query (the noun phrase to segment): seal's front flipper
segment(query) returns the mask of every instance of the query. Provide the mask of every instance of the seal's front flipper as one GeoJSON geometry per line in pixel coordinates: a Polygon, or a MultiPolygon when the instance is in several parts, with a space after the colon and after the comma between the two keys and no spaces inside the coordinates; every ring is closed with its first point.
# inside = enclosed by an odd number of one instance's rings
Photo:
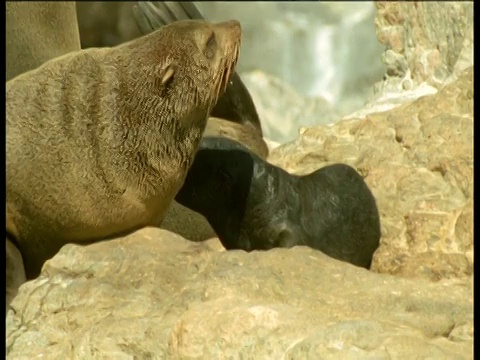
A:
{"type": "Polygon", "coordinates": [[[195,5],[191,2],[161,2],[139,1],[137,5],[133,8],[135,18],[140,31],[145,35],[163,26],[179,20],[198,19],[204,19],[204,18],[195,5]]]}
{"type": "Polygon", "coordinates": [[[26,276],[22,256],[18,248],[7,237],[6,240],[6,312],[8,312],[9,306],[14,297],[17,295],[18,289],[26,280],[26,276]]]}

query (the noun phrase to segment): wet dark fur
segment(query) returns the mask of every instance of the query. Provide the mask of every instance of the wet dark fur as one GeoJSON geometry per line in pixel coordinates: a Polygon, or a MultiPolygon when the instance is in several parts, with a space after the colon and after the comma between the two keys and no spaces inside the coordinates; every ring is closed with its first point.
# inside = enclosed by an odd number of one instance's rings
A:
{"type": "Polygon", "coordinates": [[[283,170],[264,161],[249,151],[239,143],[229,139],[214,137],[202,139],[199,149],[182,188],[175,198],[179,203],[201,213],[206,217],[224,245],[226,249],[243,249],[248,251],[278,247],[291,247],[297,245],[306,245],[319,250],[332,257],[366,268],[370,267],[373,254],[379,245],[380,233],[380,224],[378,211],[374,197],[361,176],[350,166],[343,164],[337,164],[326,166],[308,175],[302,176],[292,175],[283,170]]]}
{"type": "MultiPolygon", "coordinates": [[[[212,111],[211,116],[216,117],[246,125],[254,126],[262,137],[262,131],[260,121],[253,101],[247,89],[241,80],[238,74],[234,72],[223,96],[221,96],[212,111]]],[[[134,13],[140,30],[144,35],[162,26],[179,20],[190,19],[203,19],[203,16],[192,2],[150,2],[139,2],[138,6],[134,8],[134,13]]]]}

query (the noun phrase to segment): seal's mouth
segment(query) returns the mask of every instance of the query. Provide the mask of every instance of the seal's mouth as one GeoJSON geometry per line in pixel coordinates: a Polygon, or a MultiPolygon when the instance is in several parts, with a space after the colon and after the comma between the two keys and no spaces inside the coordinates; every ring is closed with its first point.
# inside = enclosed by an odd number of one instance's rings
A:
{"type": "Polygon", "coordinates": [[[239,55],[241,42],[241,28],[238,21],[234,20],[216,25],[221,28],[220,32],[224,32],[224,38],[226,40],[225,50],[221,62],[217,85],[215,89],[214,104],[218,101],[218,99],[225,91],[235,70],[239,55]]]}
{"type": "Polygon", "coordinates": [[[240,44],[240,40],[239,42],[235,44],[234,51],[233,60],[226,66],[225,70],[222,74],[222,82],[221,80],[222,87],[222,91],[225,91],[228,84],[235,69],[238,60],[240,44]]]}
{"type": "Polygon", "coordinates": [[[232,50],[233,55],[226,56],[222,62],[221,69],[219,76],[219,80],[216,87],[212,107],[216,104],[219,98],[226,90],[232,76],[235,70],[236,65],[238,58],[239,52],[240,42],[237,42],[232,50]]]}

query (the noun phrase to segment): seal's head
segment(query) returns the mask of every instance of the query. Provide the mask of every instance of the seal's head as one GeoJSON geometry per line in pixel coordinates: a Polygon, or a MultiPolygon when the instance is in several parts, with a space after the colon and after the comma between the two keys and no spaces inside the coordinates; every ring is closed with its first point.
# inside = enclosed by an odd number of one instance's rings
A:
{"type": "MultiPolygon", "coordinates": [[[[224,95],[219,97],[218,102],[212,110],[211,115],[228,121],[250,126],[255,131],[257,135],[262,136],[262,130],[259,117],[252,99],[247,89],[238,74],[234,73],[230,80],[224,95]]],[[[201,13],[193,2],[138,2],[138,5],[133,7],[133,11],[138,27],[143,34],[147,34],[162,26],[169,24],[176,21],[190,19],[204,19],[201,13]]]]}
{"type": "Polygon", "coordinates": [[[241,28],[239,22],[234,20],[215,24],[200,20],[187,20],[173,23],[143,37],[117,47],[113,49],[118,55],[114,57],[123,79],[121,91],[129,93],[133,106],[141,107],[143,113],[147,112],[163,119],[172,118],[187,127],[200,122],[203,130],[207,115],[225,89],[232,74],[238,58],[241,39],[241,28]]]}
{"type": "MultiPolygon", "coordinates": [[[[122,146],[132,152],[127,158],[149,165],[152,169],[147,180],[142,180],[141,184],[152,183],[151,189],[154,193],[160,179],[166,179],[161,187],[169,192],[177,192],[191,163],[199,142],[204,131],[209,113],[225,89],[234,70],[239,53],[241,38],[241,26],[236,20],[215,24],[200,20],[188,20],[173,23],[147,35],[111,49],[102,61],[103,66],[111,69],[108,73],[104,71],[96,76],[112,77],[115,82],[109,92],[110,103],[103,101],[102,106],[110,110],[112,121],[118,122],[124,131],[123,137],[118,140],[122,146]]],[[[95,81],[102,83],[101,77],[95,81]]]]}

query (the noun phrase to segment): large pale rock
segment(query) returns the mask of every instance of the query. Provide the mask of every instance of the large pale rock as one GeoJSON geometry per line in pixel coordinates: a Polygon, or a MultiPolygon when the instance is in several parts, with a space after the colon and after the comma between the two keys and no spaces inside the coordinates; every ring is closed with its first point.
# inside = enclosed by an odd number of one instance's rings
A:
{"type": "Polygon", "coordinates": [[[382,59],[387,67],[387,76],[391,77],[390,85],[397,83],[396,79],[400,79],[405,89],[424,82],[439,87],[450,77],[456,77],[460,72],[473,65],[473,2],[466,1],[434,2],[422,2],[378,1],[374,3],[378,9],[375,21],[378,41],[386,47],[382,59]]]}
{"type": "Polygon", "coordinates": [[[8,359],[97,359],[101,358],[118,359],[218,359],[222,358],[289,359],[406,359],[421,358],[444,359],[473,359],[473,293],[471,280],[442,280],[438,282],[404,279],[384,274],[378,274],[335,260],[307,247],[276,249],[266,252],[222,251],[218,240],[201,243],[188,242],[179,236],[160,229],[146,228],[127,237],[86,246],[67,245],[52,259],[46,263],[39,278],[23,285],[6,320],[7,330],[6,345],[8,359]]]}
{"type": "Polygon", "coordinates": [[[274,149],[269,157],[269,161],[293,173],[306,174],[330,163],[341,162],[351,165],[364,175],[367,183],[376,197],[381,217],[382,229],[381,245],[375,254],[372,267],[376,271],[411,277],[423,277],[435,280],[442,278],[471,276],[473,269],[473,68],[469,68],[453,83],[443,88],[435,95],[427,96],[385,112],[367,115],[365,119],[350,119],[331,126],[319,126],[306,129],[296,141],[274,149]]]}

